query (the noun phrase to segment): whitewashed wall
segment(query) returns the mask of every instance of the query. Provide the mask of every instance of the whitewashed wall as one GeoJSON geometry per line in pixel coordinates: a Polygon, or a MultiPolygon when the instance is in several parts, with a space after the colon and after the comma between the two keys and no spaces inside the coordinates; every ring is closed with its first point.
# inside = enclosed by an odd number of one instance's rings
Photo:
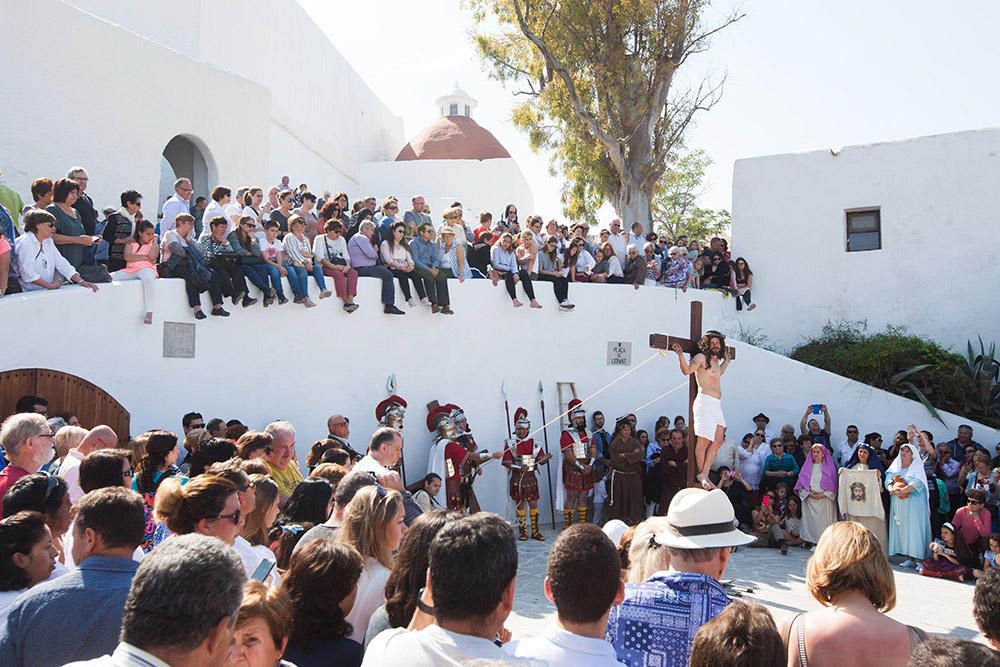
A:
{"type": "Polygon", "coordinates": [[[120,205],[119,192],[133,187],[144,194],[147,216],[154,211],[159,186],[162,150],[176,134],[192,135],[209,147],[210,159],[219,178],[231,183],[258,182],[264,180],[268,154],[266,141],[248,142],[246,137],[267,137],[271,102],[268,90],[253,82],[209,66],[118,27],[58,0],[38,0],[30,3],[0,0],[0,58],[6,74],[0,78],[0,99],[4,99],[3,132],[0,136],[0,163],[5,181],[28,201],[31,181],[41,176],[63,178],[68,168],[79,163],[89,169],[89,192],[99,207],[120,205]],[[239,113],[208,113],[210,109],[225,110],[234,98],[245,103],[239,113]],[[36,28],[44,31],[47,37],[40,42],[36,28]]]}
{"type": "MultiPolygon", "coordinates": [[[[454,201],[460,200],[466,210],[465,220],[478,227],[478,213],[485,210],[492,213],[496,222],[508,203],[517,205],[521,221],[534,212],[534,196],[529,185],[513,158],[482,160],[419,160],[395,162],[371,162],[361,165],[360,178],[363,192],[380,195],[397,194],[406,209],[412,195],[423,194],[437,221],[440,213],[454,201]]],[[[548,219],[559,212],[536,211],[548,219]]]]}
{"type": "Polygon", "coordinates": [[[834,156],[829,150],[738,160],[734,169],[732,245],[736,254],[746,256],[754,272],[754,297],[759,309],[742,317],[745,326],[758,327],[784,349],[794,347],[804,336],[816,335],[827,321],[867,320],[873,330],[889,324],[902,325],[964,353],[967,339],[1000,340],[1000,309],[991,288],[1000,276],[993,251],[1000,242],[1000,187],[1000,129],[987,129],[845,148],[834,156]],[[846,253],[846,209],[881,207],[882,250],[846,253]]]}
{"type": "MultiPolygon", "coordinates": [[[[425,472],[431,437],[425,428],[426,404],[434,399],[464,406],[480,446],[496,450],[507,435],[501,385],[507,383],[511,411],[524,404],[536,428],[541,424],[536,387],[543,381],[548,418],[557,416],[556,382],[575,382],[580,397],[589,396],[650,357],[647,341],[651,331],[687,335],[690,300],[703,299],[706,329],[720,319],[722,301],[714,294],[623,286],[573,285],[569,294],[578,307],[571,313],[558,311],[549,285],[538,285],[543,310],[512,309],[502,285],[495,288],[486,280],[451,283],[456,316],[432,316],[427,308],[408,309],[404,318],[381,314],[377,280],[360,280],[359,311],[348,317],[333,297],[308,310],[296,305],[231,309],[230,319],[211,318],[196,324],[196,359],[163,358],[162,321],[192,322],[180,281],[158,281],[155,325],[140,324],[141,292],[138,282],[105,286],[96,295],[74,287],[55,292],[8,296],[0,300],[0,322],[15,323],[14,344],[0,348],[0,370],[39,366],[73,373],[106,389],[131,412],[133,433],[160,426],[179,431],[181,414],[194,409],[208,417],[239,418],[256,429],[276,418],[287,418],[297,424],[300,461],[314,440],[325,435],[326,418],[337,411],[351,418],[353,444],[362,450],[375,426],[374,405],[386,395],[387,376],[395,373],[399,392],[410,404],[404,433],[407,471],[411,481],[425,472]],[[632,342],[632,365],[627,369],[606,365],[608,341],[632,342]]],[[[752,427],[751,417],[762,409],[771,416],[773,425],[797,421],[807,403],[829,403],[837,435],[851,422],[886,434],[911,421],[931,429],[941,440],[959,421],[947,415],[948,429],[934,424],[917,404],[749,346],[737,344],[737,358],[723,382],[725,412],[736,438],[752,427]]],[[[679,390],[639,412],[640,427],[650,429],[658,415],[686,414],[686,384],[672,355],[655,358],[594,399],[590,409],[601,409],[611,418],[628,413],[676,386],[679,390]]],[[[493,463],[477,486],[484,508],[507,514],[505,474],[493,463]]],[[[977,427],[976,438],[987,445],[997,442],[998,433],[977,427]]],[[[558,428],[548,429],[550,446],[557,444],[558,428]]],[[[543,484],[543,515],[548,515],[547,487],[543,484]]]]}

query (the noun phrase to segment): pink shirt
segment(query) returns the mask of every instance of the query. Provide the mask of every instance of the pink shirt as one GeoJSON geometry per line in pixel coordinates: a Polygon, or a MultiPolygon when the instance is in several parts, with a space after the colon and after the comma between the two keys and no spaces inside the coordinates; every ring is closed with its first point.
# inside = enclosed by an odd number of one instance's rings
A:
{"type": "Polygon", "coordinates": [[[0,499],[5,495],[10,488],[21,478],[29,474],[28,471],[16,465],[9,464],[0,471],[0,499]]]}
{"type": "Polygon", "coordinates": [[[10,252],[11,248],[10,243],[4,238],[0,238],[0,256],[10,252]]]}
{"type": "MultiPolygon", "coordinates": [[[[143,260],[134,260],[128,262],[124,270],[129,273],[134,273],[147,268],[155,270],[156,268],[155,264],[148,259],[143,260]]],[[[152,248],[152,243],[145,244],[141,246],[134,240],[128,241],[128,247],[132,255],[142,255],[149,256],[152,248]]]]}
{"type": "Polygon", "coordinates": [[[954,527],[961,533],[962,537],[966,543],[972,545],[981,537],[986,537],[990,534],[991,528],[991,519],[990,512],[984,508],[980,508],[979,512],[979,516],[974,518],[969,511],[968,506],[963,506],[957,510],[952,520],[954,527]]]}

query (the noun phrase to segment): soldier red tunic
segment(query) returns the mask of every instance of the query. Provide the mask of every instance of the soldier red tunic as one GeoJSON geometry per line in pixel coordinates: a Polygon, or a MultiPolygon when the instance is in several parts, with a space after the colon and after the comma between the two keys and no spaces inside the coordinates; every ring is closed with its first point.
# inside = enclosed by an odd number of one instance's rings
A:
{"type": "Polygon", "coordinates": [[[444,449],[445,467],[445,491],[448,510],[463,511],[461,490],[463,463],[468,455],[466,448],[458,442],[451,441],[446,444],[444,449]]]}
{"type": "Polygon", "coordinates": [[[511,470],[509,485],[509,495],[518,507],[523,502],[536,503],[539,499],[539,488],[535,470],[536,465],[535,450],[535,444],[533,439],[527,439],[518,442],[513,449],[509,448],[504,451],[502,464],[511,470]]]}
{"type": "Polygon", "coordinates": [[[583,473],[581,467],[591,464],[590,454],[592,446],[589,433],[585,431],[581,433],[573,429],[562,432],[560,440],[560,447],[563,452],[570,452],[570,460],[563,458],[563,482],[566,489],[573,491],[588,491],[593,489],[594,483],[592,475],[583,473]],[[574,459],[580,466],[572,464],[574,459]]]}

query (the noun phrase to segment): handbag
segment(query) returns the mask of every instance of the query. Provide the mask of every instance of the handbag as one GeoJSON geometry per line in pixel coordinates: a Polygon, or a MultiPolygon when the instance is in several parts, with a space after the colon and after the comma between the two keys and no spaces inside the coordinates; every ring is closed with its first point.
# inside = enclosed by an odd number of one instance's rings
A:
{"type": "Polygon", "coordinates": [[[94,265],[85,265],[78,267],[78,272],[83,280],[92,283],[111,283],[112,279],[108,271],[107,266],[96,264],[94,265]]]}
{"type": "Polygon", "coordinates": [[[347,266],[347,261],[339,255],[333,255],[328,241],[324,237],[324,241],[327,259],[328,262],[336,266],[347,266]]]}
{"type": "Polygon", "coordinates": [[[173,273],[170,268],[167,262],[159,262],[156,266],[157,273],[159,278],[174,278],[173,273]]]}

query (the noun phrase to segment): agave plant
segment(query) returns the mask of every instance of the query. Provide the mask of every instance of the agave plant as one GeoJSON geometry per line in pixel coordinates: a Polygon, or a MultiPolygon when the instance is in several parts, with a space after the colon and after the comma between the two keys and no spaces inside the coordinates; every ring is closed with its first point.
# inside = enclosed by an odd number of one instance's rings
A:
{"type": "Polygon", "coordinates": [[[898,388],[898,392],[902,395],[909,395],[916,399],[924,406],[934,419],[946,425],[943,419],[922,390],[910,380],[907,379],[932,366],[932,364],[921,364],[900,371],[890,377],[890,386],[898,388]]]}
{"type": "Polygon", "coordinates": [[[981,413],[988,420],[1000,419],[1000,361],[996,356],[996,343],[992,342],[988,351],[981,337],[978,337],[979,353],[975,354],[971,341],[967,342],[966,369],[972,384],[973,392],[976,402],[975,409],[981,413]]]}

